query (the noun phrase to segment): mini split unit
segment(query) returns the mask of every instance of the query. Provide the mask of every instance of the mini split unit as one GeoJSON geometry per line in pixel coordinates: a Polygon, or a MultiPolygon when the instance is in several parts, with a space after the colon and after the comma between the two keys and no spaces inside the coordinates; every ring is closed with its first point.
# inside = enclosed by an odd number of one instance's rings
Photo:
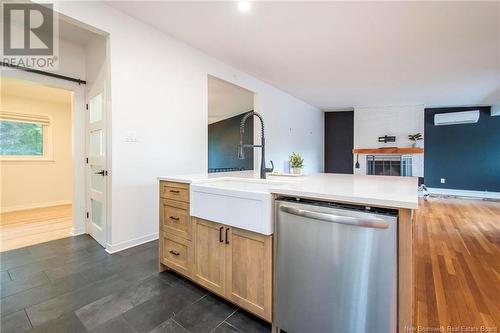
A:
{"type": "Polygon", "coordinates": [[[479,119],[480,114],[480,110],[475,110],[471,111],[457,112],[447,113],[435,114],[434,119],[434,126],[448,125],[467,124],[473,123],[477,123],[479,119]]]}

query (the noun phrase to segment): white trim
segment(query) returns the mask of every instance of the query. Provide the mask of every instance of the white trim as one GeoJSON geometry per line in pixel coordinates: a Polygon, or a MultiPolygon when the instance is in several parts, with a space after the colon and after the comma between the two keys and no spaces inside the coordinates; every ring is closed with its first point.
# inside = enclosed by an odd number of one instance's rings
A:
{"type": "Polygon", "coordinates": [[[13,112],[1,110],[0,113],[0,120],[7,121],[24,123],[39,124],[43,126],[49,126],[51,122],[51,117],[47,115],[37,114],[32,114],[21,112],[13,112]]]}
{"type": "Polygon", "coordinates": [[[429,194],[445,195],[465,197],[481,198],[492,199],[500,199],[500,192],[477,191],[465,190],[448,189],[436,188],[427,188],[429,194]]]}
{"type": "Polygon", "coordinates": [[[18,211],[32,209],[49,207],[63,205],[72,204],[72,200],[59,200],[61,201],[57,201],[42,203],[30,204],[13,206],[9,207],[1,207],[0,212],[2,213],[18,211]]]}
{"type": "Polygon", "coordinates": [[[116,244],[110,244],[108,243],[106,247],[106,253],[107,251],[110,255],[111,254],[130,248],[158,239],[159,235],[158,231],[155,233],[144,236],[136,238],[116,244]]]}
{"type": "Polygon", "coordinates": [[[78,229],[72,228],[71,232],[70,233],[71,236],[76,236],[80,235],[87,234],[86,230],[84,229],[78,229]]]}

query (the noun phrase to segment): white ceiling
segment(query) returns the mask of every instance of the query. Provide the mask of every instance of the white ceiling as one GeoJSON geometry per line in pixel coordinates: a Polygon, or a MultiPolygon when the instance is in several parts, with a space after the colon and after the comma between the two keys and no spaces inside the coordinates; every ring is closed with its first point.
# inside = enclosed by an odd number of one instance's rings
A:
{"type": "Polygon", "coordinates": [[[209,124],[226,119],[239,114],[253,110],[253,92],[214,77],[210,76],[208,78],[208,120],[209,124]]]}
{"type": "Polygon", "coordinates": [[[237,11],[237,2],[109,2],[110,5],[159,29],[225,62],[323,109],[373,105],[423,104],[432,106],[500,103],[500,2],[306,2],[252,2],[251,11],[244,14],[237,11]]]}

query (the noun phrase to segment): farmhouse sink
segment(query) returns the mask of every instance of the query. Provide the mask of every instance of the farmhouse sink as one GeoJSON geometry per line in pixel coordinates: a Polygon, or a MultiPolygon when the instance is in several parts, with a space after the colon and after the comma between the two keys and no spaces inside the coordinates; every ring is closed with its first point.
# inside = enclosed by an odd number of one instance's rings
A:
{"type": "Polygon", "coordinates": [[[190,186],[190,212],[192,216],[259,233],[269,235],[273,233],[273,205],[272,196],[270,190],[287,184],[286,182],[282,182],[264,179],[252,179],[232,178],[228,177],[226,178],[217,178],[198,183],[195,183],[190,186]]]}

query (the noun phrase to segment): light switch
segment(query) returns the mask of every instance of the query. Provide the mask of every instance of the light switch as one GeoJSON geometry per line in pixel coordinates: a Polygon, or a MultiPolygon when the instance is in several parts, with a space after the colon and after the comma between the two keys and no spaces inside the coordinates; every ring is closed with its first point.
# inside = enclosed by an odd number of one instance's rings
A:
{"type": "Polygon", "coordinates": [[[138,141],[137,138],[136,133],[134,132],[128,132],[124,140],[125,142],[134,143],[138,141]]]}
{"type": "Polygon", "coordinates": [[[440,181],[442,184],[446,183],[446,179],[445,178],[441,178],[440,181]]]}

